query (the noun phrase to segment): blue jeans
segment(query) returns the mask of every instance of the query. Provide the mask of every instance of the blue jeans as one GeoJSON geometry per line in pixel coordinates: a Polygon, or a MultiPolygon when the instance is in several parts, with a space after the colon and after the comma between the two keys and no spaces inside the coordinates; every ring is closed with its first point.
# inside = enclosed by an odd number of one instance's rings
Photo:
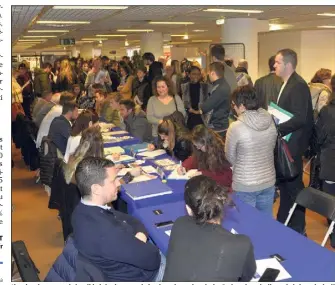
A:
{"type": "Polygon", "coordinates": [[[272,216],[273,201],[274,201],[275,186],[272,186],[272,187],[262,190],[254,192],[235,192],[237,197],[242,201],[245,203],[250,205],[256,208],[260,211],[272,216]]]}

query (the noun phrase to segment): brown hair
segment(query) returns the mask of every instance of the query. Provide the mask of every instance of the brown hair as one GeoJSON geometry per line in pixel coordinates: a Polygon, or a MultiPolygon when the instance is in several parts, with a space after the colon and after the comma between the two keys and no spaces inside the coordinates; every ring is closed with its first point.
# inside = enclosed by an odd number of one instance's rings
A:
{"type": "Polygon", "coordinates": [[[214,172],[221,172],[224,168],[228,168],[229,164],[226,159],[224,151],[224,143],[221,137],[217,133],[212,130],[207,128],[203,125],[198,125],[193,129],[192,133],[193,153],[198,163],[199,169],[203,169],[208,170],[214,172]],[[204,152],[196,148],[194,144],[205,146],[206,151],[204,152]]]}
{"type": "Polygon", "coordinates": [[[224,72],[225,68],[223,63],[219,62],[214,62],[210,64],[209,68],[210,72],[215,72],[216,75],[220,78],[224,77],[224,72]]]}
{"type": "Polygon", "coordinates": [[[172,60],[171,62],[171,66],[173,71],[172,72],[173,76],[175,74],[179,75],[177,74],[181,74],[181,70],[180,63],[178,60],[172,60]]]}
{"type": "Polygon", "coordinates": [[[311,80],[311,83],[323,83],[324,80],[332,78],[331,77],[331,71],[330,69],[320,68],[315,74],[311,80]]]}
{"type": "Polygon", "coordinates": [[[296,69],[298,63],[297,54],[294,50],[290,49],[283,49],[279,51],[278,50],[277,55],[279,54],[283,57],[284,64],[291,63],[293,69],[296,69]]]}
{"type": "Polygon", "coordinates": [[[99,121],[99,117],[97,113],[93,110],[87,110],[89,109],[85,110],[79,115],[72,128],[71,135],[72,136],[76,136],[89,127],[89,123],[92,122],[92,124],[94,124],[99,121]]]}
{"type": "Polygon", "coordinates": [[[69,83],[72,83],[73,81],[72,75],[73,76],[72,72],[72,68],[68,59],[64,59],[61,61],[60,70],[60,77],[63,81],[65,77],[69,83]]]}
{"type": "Polygon", "coordinates": [[[168,149],[172,152],[175,146],[176,135],[176,131],[175,126],[171,120],[164,120],[163,122],[158,125],[158,134],[168,136],[168,149]]]}
{"type": "Polygon", "coordinates": [[[175,92],[174,91],[173,85],[171,81],[168,77],[164,76],[157,76],[155,80],[154,88],[153,92],[156,97],[160,96],[159,95],[157,91],[157,86],[158,82],[160,82],[164,81],[166,83],[168,90],[168,95],[173,96],[174,96],[175,92]]]}

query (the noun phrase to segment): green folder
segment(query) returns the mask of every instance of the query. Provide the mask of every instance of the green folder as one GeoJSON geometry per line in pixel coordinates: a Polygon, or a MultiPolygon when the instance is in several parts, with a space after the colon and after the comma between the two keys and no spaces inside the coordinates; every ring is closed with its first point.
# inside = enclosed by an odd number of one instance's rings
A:
{"type": "MultiPolygon", "coordinates": [[[[269,106],[286,115],[290,117],[291,119],[293,116],[293,114],[280,107],[276,104],[272,102],[269,105],[269,106]]],[[[284,139],[288,142],[291,137],[292,133],[289,134],[284,137],[284,139]]]]}

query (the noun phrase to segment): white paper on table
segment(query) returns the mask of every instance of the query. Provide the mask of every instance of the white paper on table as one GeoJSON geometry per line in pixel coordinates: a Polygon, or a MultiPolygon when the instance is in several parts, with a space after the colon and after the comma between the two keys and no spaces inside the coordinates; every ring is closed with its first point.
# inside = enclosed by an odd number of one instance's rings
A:
{"type": "Polygon", "coordinates": [[[167,230],[166,232],[165,230],[165,235],[166,233],[169,237],[171,233],[171,230],[167,230]]]}
{"type": "Polygon", "coordinates": [[[230,232],[235,235],[239,233],[234,229],[232,228],[230,232]]]}
{"type": "Polygon", "coordinates": [[[120,170],[117,174],[117,176],[124,176],[125,175],[133,169],[134,168],[124,168],[120,169],[120,170]]]}
{"type": "Polygon", "coordinates": [[[153,166],[149,165],[147,166],[142,166],[141,168],[144,172],[149,173],[157,173],[157,171],[153,166]]]}
{"type": "Polygon", "coordinates": [[[173,165],[169,165],[164,167],[164,169],[168,171],[172,171],[176,169],[180,166],[179,164],[175,164],[173,165]]]}
{"type": "Polygon", "coordinates": [[[254,278],[250,281],[258,281],[263,274],[267,268],[271,268],[280,270],[280,272],[278,276],[275,281],[279,281],[291,278],[292,277],[286,270],[278,260],[274,258],[267,258],[269,259],[256,260],[256,267],[257,265],[256,274],[258,276],[254,276],[254,278]]]}
{"type": "Polygon", "coordinates": [[[172,165],[175,165],[176,163],[176,162],[170,159],[167,158],[165,159],[156,160],[155,163],[156,165],[164,167],[172,165]]]}
{"type": "Polygon", "coordinates": [[[147,181],[158,178],[156,176],[148,175],[140,175],[136,177],[128,184],[142,182],[147,181]]]}
{"type": "Polygon", "coordinates": [[[147,151],[136,154],[139,156],[142,156],[154,158],[155,157],[166,153],[166,151],[162,149],[158,149],[158,150],[151,151],[147,151]]]}
{"type": "Polygon", "coordinates": [[[112,156],[113,155],[110,155],[106,156],[106,158],[114,162],[114,163],[118,163],[128,161],[134,160],[132,159],[134,158],[128,155],[121,155],[119,159],[118,160],[114,160],[112,156]]]}
{"type": "Polygon", "coordinates": [[[187,180],[195,176],[201,175],[202,173],[196,169],[192,169],[188,171],[183,175],[178,174],[178,169],[175,169],[167,178],[167,179],[178,180],[187,180]]]}
{"type": "Polygon", "coordinates": [[[115,146],[117,147],[112,147],[104,148],[104,154],[107,155],[113,154],[115,153],[124,154],[125,152],[123,148],[119,146],[115,146]]]}
{"type": "Polygon", "coordinates": [[[108,132],[108,134],[113,135],[114,135],[128,134],[128,132],[123,130],[122,130],[118,131],[114,131],[108,132]]]}
{"type": "Polygon", "coordinates": [[[136,167],[145,163],[145,161],[143,160],[137,160],[127,165],[131,166],[129,167],[136,167]]]}

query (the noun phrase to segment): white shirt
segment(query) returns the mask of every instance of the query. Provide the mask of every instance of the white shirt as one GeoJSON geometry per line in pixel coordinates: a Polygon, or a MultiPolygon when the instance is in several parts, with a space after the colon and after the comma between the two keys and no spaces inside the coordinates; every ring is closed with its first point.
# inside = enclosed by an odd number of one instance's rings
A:
{"type": "Polygon", "coordinates": [[[278,105],[280,98],[280,97],[287,83],[287,80],[286,83],[285,81],[281,87],[278,97],[277,102],[278,105]]]}
{"type": "Polygon", "coordinates": [[[68,163],[69,158],[76,150],[80,143],[81,137],[81,135],[77,135],[79,136],[70,136],[67,143],[66,151],[64,157],[64,162],[67,163],[68,163]]]}
{"type": "Polygon", "coordinates": [[[62,114],[63,106],[59,105],[55,105],[57,106],[52,107],[50,111],[48,113],[43,119],[39,129],[36,141],[36,146],[38,149],[41,145],[42,140],[44,136],[48,136],[49,130],[52,122],[54,118],[58,117],[62,114]]]}
{"type": "Polygon", "coordinates": [[[85,200],[82,198],[81,199],[81,203],[87,206],[96,206],[101,208],[105,210],[109,210],[112,208],[106,205],[97,205],[89,201],[85,200]]]}

